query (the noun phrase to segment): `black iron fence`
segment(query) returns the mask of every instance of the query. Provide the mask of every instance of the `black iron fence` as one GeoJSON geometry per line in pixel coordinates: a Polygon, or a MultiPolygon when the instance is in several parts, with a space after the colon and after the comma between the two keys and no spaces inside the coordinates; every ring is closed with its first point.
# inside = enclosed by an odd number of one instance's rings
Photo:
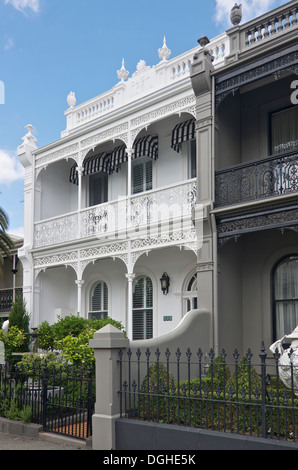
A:
{"type": "Polygon", "coordinates": [[[293,350],[287,350],[289,360],[287,365],[280,363],[281,356],[277,351],[268,357],[263,344],[256,359],[250,350],[241,358],[237,350],[229,358],[224,349],[217,358],[212,350],[206,355],[200,349],[194,354],[188,349],[183,355],[179,348],[173,354],[167,349],[162,355],[160,350],[152,351],[139,349],[133,353],[131,349],[119,352],[120,376],[121,418],[127,418],[165,423],[252,436],[297,442],[298,416],[298,368],[293,360],[293,350]]]}
{"type": "Polygon", "coordinates": [[[62,434],[81,439],[85,439],[92,435],[92,415],[94,410],[95,396],[95,380],[92,372],[72,367],[57,368],[45,366],[34,368],[15,365],[0,365],[0,416],[4,417],[42,425],[44,431],[62,434]]]}

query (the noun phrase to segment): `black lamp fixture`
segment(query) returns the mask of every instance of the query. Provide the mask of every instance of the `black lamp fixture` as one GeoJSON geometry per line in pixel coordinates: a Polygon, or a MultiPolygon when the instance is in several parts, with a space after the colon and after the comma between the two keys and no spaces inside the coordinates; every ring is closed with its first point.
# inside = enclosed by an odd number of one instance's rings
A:
{"type": "Polygon", "coordinates": [[[161,285],[161,289],[164,295],[167,295],[168,291],[169,291],[170,279],[167,273],[165,271],[160,279],[161,285]]]}

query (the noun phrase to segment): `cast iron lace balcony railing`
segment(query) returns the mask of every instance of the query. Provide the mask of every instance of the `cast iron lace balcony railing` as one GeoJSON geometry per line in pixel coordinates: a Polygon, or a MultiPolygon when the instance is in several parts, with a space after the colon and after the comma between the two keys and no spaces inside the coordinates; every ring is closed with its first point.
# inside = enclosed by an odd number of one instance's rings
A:
{"type": "Polygon", "coordinates": [[[181,221],[191,219],[192,210],[196,202],[196,180],[192,179],[182,183],[141,193],[128,198],[124,198],[84,209],[80,211],[55,217],[35,223],[34,246],[37,248],[94,237],[108,237],[112,239],[114,235],[125,237],[129,231],[135,232],[135,236],[139,238],[141,230],[149,225],[154,228],[162,224],[166,225],[172,219],[181,221]]]}
{"type": "Polygon", "coordinates": [[[215,179],[215,184],[216,190],[215,201],[217,207],[230,205],[272,197],[297,192],[298,190],[298,155],[297,151],[256,161],[244,164],[236,165],[216,172],[215,179]]]}

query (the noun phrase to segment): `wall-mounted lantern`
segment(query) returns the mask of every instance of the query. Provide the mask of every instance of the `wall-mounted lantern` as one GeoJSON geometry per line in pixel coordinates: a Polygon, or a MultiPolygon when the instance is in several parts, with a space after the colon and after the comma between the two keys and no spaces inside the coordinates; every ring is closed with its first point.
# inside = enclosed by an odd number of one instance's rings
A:
{"type": "Polygon", "coordinates": [[[170,279],[167,273],[165,271],[160,279],[161,285],[161,289],[164,295],[167,295],[169,288],[170,283],[170,279]]]}

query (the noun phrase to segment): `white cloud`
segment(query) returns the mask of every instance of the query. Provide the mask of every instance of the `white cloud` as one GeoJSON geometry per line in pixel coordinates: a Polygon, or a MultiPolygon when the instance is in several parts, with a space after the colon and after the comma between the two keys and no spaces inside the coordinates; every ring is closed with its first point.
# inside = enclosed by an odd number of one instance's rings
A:
{"type": "Polygon", "coordinates": [[[6,40],[6,42],[4,46],[4,50],[9,50],[13,48],[14,46],[14,40],[10,37],[9,36],[6,40]]]}
{"type": "MultiPolygon", "coordinates": [[[[269,11],[274,8],[286,2],[287,0],[283,1],[271,0],[239,0],[238,4],[241,3],[242,5],[242,10],[243,14],[242,23],[250,20],[269,11]]],[[[232,8],[235,4],[235,0],[216,0],[216,10],[215,19],[217,24],[221,24],[227,27],[232,27],[230,20],[230,12],[232,8]]]]}
{"type": "Polygon", "coordinates": [[[16,227],[18,228],[13,228],[8,230],[9,235],[12,235],[23,238],[24,236],[24,227],[16,227]]]}
{"type": "Polygon", "coordinates": [[[40,10],[40,1],[42,0],[5,0],[5,5],[10,4],[16,9],[24,13],[27,9],[31,10],[35,13],[38,13],[40,10]]]}
{"type": "Polygon", "coordinates": [[[19,161],[17,156],[4,150],[0,150],[0,184],[4,184],[9,185],[15,181],[23,179],[24,175],[24,171],[23,167],[19,161]]]}

